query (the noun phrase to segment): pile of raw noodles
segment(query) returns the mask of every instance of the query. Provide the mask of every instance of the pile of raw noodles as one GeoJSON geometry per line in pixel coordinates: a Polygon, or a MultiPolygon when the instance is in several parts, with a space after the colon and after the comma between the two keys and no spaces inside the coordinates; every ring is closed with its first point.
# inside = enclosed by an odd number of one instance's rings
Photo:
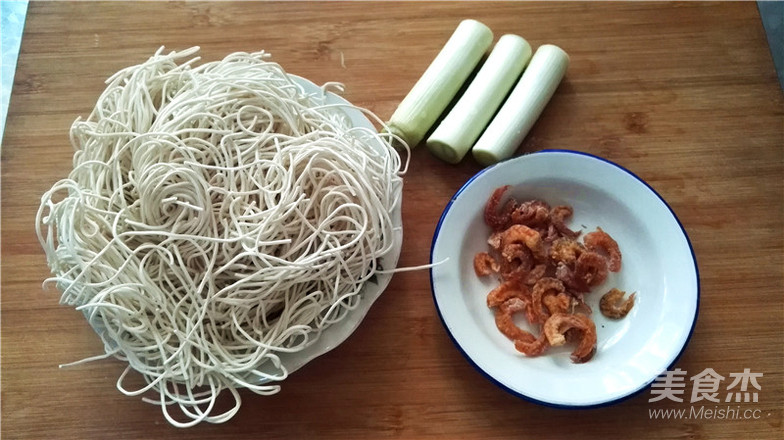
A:
{"type": "Polygon", "coordinates": [[[328,326],[340,322],[361,302],[363,285],[381,270],[378,261],[392,252],[396,230],[389,215],[399,203],[405,165],[391,144],[400,140],[368,128],[353,128],[340,106],[325,104],[326,84],[319,93],[307,94],[265,53],[235,53],[220,61],[198,64],[194,49],[164,55],[161,49],[145,62],[113,74],[89,118],[74,122],[70,137],[75,150],[72,172],[43,196],[37,218],[38,234],[54,277],[48,280],[62,291],[61,301],[82,311],[101,336],[107,353],[96,358],[115,357],[129,363],[116,386],[128,396],[154,392],[166,418],[175,426],[191,426],[201,421],[224,422],[233,416],[240,406],[239,387],[261,394],[275,394],[288,373],[278,355],[299,351],[313,343],[328,326]],[[217,415],[212,413],[218,395],[226,389],[234,397],[235,405],[217,415]],[[122,382],[131,369],[141,373],[147,386],[128,390],[122,382]],[[187,420],[178,422],[168,407],[178,408],[187,420]]]}

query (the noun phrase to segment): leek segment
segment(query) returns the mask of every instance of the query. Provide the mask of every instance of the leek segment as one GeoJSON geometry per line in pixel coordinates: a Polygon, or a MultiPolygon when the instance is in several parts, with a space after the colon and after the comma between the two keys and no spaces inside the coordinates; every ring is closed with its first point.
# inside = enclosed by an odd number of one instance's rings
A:
{"type": "Polygon", "coordinates": [[[475,77],[459,100],[427,140],[428,149],[440,159],[453,164],[460,162],[480,135],[519,77],[531,57],[532,51],[530,44],[524,39],[516,35],[508,34],[501,37],[475,77]]]}
{"type": "Polygon", "coordinates": [[[522,142],[549,101],[567,70],[569,58],[566,52],[554,45],[547,44],[539,47],[518,82],[501,108],[472,148],[472,155],[478,163],[487,166],[511,157],[522,142]]]}
{"type": "Polygon", "coordinates": [[[475,20],[468,19],[461,22],[443,48],[400,104],[387,123],[388,131],[402,139],[412,148],[419,144],[455,96],[493,42],[493,33],[487,26],[475,20]]]}

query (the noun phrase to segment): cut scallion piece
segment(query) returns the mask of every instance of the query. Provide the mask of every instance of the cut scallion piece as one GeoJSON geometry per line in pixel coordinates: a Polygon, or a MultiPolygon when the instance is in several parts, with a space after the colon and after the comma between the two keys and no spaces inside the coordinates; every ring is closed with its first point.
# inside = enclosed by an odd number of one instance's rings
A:
{"type": "Polygon", "coordinates": [[[458,163],[471,148],[517,80],[531,57],[531,46],[526,40],[516,35],[507,34],[502,36],[462,96],[428,139],[427,146],[434,155],[449,163],[458,163]]]}
{"type": "Polygon", "coordinates": [[[481,165],[489,165],[506,159],[512,156],[532,127],[549,101],[565,73],[569,63],[569,56],[557,46],[547,44],[538,48],[525,71],[505,102],[472,149],[472,155],[481,165]]]}
{"type": "Polygon", "coordinates": [[[448,41],[395,111],[387,124],[389,131],[400,137],[413,149],[424,137],[455,96],[492,43],[493,39],[492,31],[485,25],[475,20],[464,20],[458,26],[448,41]]]}

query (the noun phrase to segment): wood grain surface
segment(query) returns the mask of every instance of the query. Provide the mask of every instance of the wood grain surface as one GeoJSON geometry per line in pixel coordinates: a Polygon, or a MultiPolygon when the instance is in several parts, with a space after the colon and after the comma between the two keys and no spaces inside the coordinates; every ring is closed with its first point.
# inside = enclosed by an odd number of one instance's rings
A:
{"type": "MultiPolygon", "coordinates": [[[[2,439],[447,438],[631,438],[746,439],[781,438],[784,400],[784,102],[755,3],[448,3],[331,3],[31,2],[12,96],[2,154],[2,439]],[[564,48],[573,60],[563,82],[518,153],[550,148],[569,148],[603,156],[626,167],[650,183],[673,207],[691,238],[699,265],[701,288],[700,314],[693,336],[677,365],[693,376],[710,367],[725,377],[747,369],[762,374],[758,403],[739,403],[739,418],[652,420],[650,409],[686,409],[704,404],[684,402],[649,402],[649,391],[610,407],[588,410],[560,410],[529,403],[501,390],[470,366],[452,343],[439,320],[431,299],[428,271],[398,273],[355,334],[342,345],[291,376],[276,396],[264,397],[244,392],[241,411],[229,423],[179,430],[168,425],[157,408],[117,392],[114,385],[124,365],[112,359],[61,370],[58,365],[100,353],[103,347],[78,311],[58,304],[59,293],[40,288],[49,271],[34,232],[34,217],[42,193],[70,171],[72,154],[67,131],[76,117],[88,115],[109,76],[123,67],[142,62],[162,45],[175,50],[199,44],[204,60],[216,60],[231,52],[265,49],[287,70],[317,82],[338,81],[346,85],[345,97],[387,119],[463,18],[475,18],[489,25],[496,35],[519,33],[535,47],[548,42],[564,48]]],[[[427,264],[433,231],[450,196],[481,167],[469,159],[456,166],[444,164],[420,147],[413,152],[403,194],[404,242],[401,266],[427,264]]]]}

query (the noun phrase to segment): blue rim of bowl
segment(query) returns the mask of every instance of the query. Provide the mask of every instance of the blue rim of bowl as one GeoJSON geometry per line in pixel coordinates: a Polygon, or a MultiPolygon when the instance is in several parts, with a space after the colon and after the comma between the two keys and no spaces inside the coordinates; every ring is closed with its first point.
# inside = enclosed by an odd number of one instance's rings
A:
{"type": "MultiPolygon", "coordinates": [[[[430,271],[430,278],[431,294],[440,320],[450,339],[470,365],[490,381],[511,394],[534,403],[549,407],[563,409],[587,409],[607,407],[629,399],[648,389],[658,376],[652,378],[638,389],[618,398],[590,405],[573,405],[553,403],[536,399],[511,389],[478,366],[463,349],[449,330],[436,300],[433,278],[433,267],[430,271]]],[[[583,156],[604,162],[621,170],[640,182],[659,198],[669,211],[679,226],[688,245],[694,266],[697,287],[696,304],[694,316],[688,335],[679,352],[663,373],[673,367],[681,357],[689,343],[693,334],[699,314],[700,293],[701,289],[699,271],[695,253],[690,239],[683,225],[672,208],[660,194],[648,183],[631,171],[607,159],[588,153],[565,149],[548,149],[526,154],[525,156],[554,153],[565,153],[583,156]]],[[[499,165],[507,162],[505,161],[481,170],[469,179],[450,199],[437,223],[431,244],[430,264],[433,265],[433,252],[444,220],[452,205],[458,197],[475,179],[499,165]]]]}

